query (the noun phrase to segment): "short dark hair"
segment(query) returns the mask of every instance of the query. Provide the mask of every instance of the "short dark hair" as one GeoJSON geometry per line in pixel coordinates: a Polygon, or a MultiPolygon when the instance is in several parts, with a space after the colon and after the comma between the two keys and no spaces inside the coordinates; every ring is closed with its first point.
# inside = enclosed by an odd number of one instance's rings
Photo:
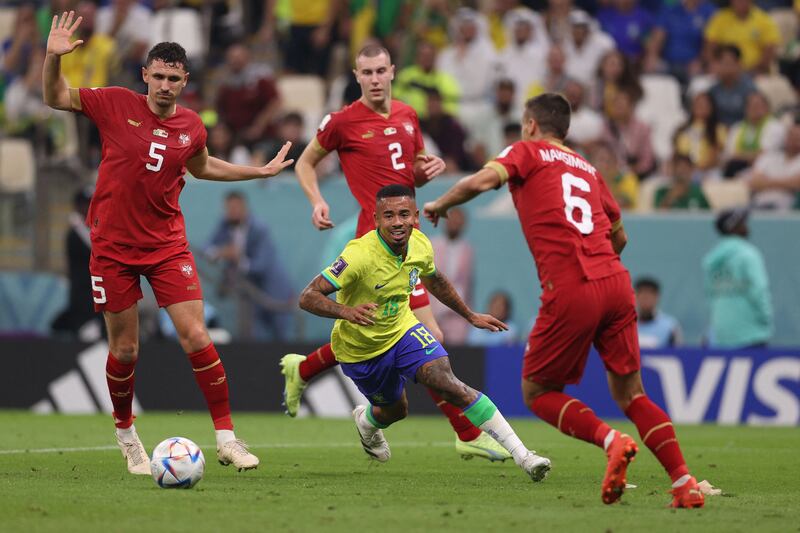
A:
{"type": "Polygon", "coordinates": [[[356,60],[360,57],[376,57],[382,54],[385,54],[391,64],[391,56],[389,50],[385,47],[379,44],[370,44],[361,48],[356,56],[356,60]]]}
{"type": "Polygon", "coordinates": [[[718,60],[722,59],[726,55],[732,55],[737,61],[741,61],[742,54],[740,49],[738,46],[731,44],[725,44],[717,47],[714,52],[714,58],[718,60]]]}
{"type": "Polygon", "coordinates": [[[173,42],[162,42],[155,45],[148,53],[146,61],[146,66],[150,66],[153,61],[159,60],[170,66],[176,67],[181,66],[184,70],[188,72],[188,61],[185,49],[180,44],[173,42]]]}
{"type": "Polygon", "coordinates": [[[660,285],[658,281],[654,278],[648,277],[641,277],[636,280],[634,287],[636,291],[643,289],[648,289],[660,294],[660,285]]]}
{"type": "Polygon", "coordinates": [[[286,124],[290,123],[294,123],[303,126],[304,122],[303,116],[299,113],[295,111],[290,111],[283,116],[281,120],[282,123],[286,124]]]}
{"type": "Polygon", "coordinates": [[[566,137],[570,123],[570,116],[571,112],[569,103],[563,95],[555,93],[546,93],[527,100],[525,107],[525,116],[526,120],[532,118],[534,119],[543,133],[551,134],[562,140],[566,137]]]}
{"type": "Polygon", "coordinates": [[[226,202],[232,200],[239,200],[246,203],[246,196],[242,191],[238,190],[231,190],[226,194],[225,199],[226,202]]]}
{"type": "Polygon", "coordinates": [[[398,184],[393,184],[385,186],[379,190],[376,197],[376,201],[380,201],[381,199],[407,196],[415,200],[415,193],[413,189],[407,186],[398,184]]]}

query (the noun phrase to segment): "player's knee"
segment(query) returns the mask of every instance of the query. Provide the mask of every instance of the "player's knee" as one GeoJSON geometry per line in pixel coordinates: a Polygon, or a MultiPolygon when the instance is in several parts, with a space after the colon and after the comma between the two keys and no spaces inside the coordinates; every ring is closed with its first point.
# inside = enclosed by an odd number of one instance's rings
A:
{"type": "Polygon", "coordinates": [[[179,340],[184,349],[189,353],[192,353],[204,349],[211,341],[206,329],[201,323],[187,328],[181,332],[179,340]]]}
{"type": "Polygon", "coordinates": [[[132,364],[138,359],[138,341],[133,340],[131,341],[119,341],[115,343],[111,349],[111,352],[114,358],[121,363],[126,364],[132,364]]]}
{"type": "Polygon", "coordinates": [[[612,397],[622,411],[625,412],[633,401],[635,399],[645,394],[643,389],[640,385],[639,387],[632,387],[628,389],[612,391],[612,397]]]}

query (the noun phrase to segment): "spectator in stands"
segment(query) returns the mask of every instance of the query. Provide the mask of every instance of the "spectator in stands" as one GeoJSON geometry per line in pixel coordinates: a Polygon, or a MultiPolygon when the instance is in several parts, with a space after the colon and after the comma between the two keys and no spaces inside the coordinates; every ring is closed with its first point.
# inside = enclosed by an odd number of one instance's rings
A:
{"type": "Polygon", "coordinates": [[[220,118],[234,133],[235,138],[250,144],[274,134],[273,122],[280,112],[281,100],[271,70],[267,65],[251,61],[249,49],[244,44],[238,43],[229,47],[226,53],[226,61],[221,78],[221,83],[217,95],[217,110],[220,118]]]}
{"type": "Polygon", "coordinates": [[[550,44],[541,16],[529,8],[519,7],[508,12],[503,19],[508,38],[506,47],[500,52],[499,63],[502,76],[512,79],[517,90],[517,105],[521,108],[535,86],[543,83],[546,76],[546,70],[545,66],[550,44]]]}
{"type": "Polygon", "coordinates": [[[141,65],[149,46],[152,16],[150,10],[136,0],[112,0],[109,4],[97,10],[95,32],[110,36],[116,43],[116,55],[121,65],[122,69],[112,82],[124,86],[132,86],[141,81],[141,65]]]}
{"type": "Polygon", "coordinates": [[[699,184],[700,174],[689,157],[677,153],[673,155],[671,167],[671,180],[669,185],[660,187],[656,192],[654,199],[655,206],[659,209],[708,209],[710,206],[699,184]]]}
{"type": "Polygon", "coordinates": [[[579,149],[584,149],[589,145],[597,141],[602,137],[604,130],[604,121],[602,116],[596,111],[584,105],[584,98],[585,90],[583,85],[578,82],[570,79],[565,85],[564,90],[564,95],[570,103],[572,114],[571,112],[570,126],[568,131],[567,140],[575,145],[579,149]]]}
{"type": "Polygon", "coordinates": [[[710,331],[709,344],[714,347],[735,349],[767,346],[773,331],[773,312],[767,271],[762,253],[746,239],[749,235],[747,208],[737,208],[723,211],[716,219],[716,227],[721,236],[720,240],[705,256],[702,263],[705,287],[710,306],[710,331]]]}
{"type": "Polygon", "coordinates": [[[521,140],[521,128],[520,124],[516,123],[508,123],[503,129],[504,142],[503,145],[505,146],[509,146],[521,140]]]}
{"type": "Polygon", "coordinates": [[[47,121],[53,114],[52,110],[43,102],[42,89],[42,68],[44,60],[44,51],[38,48],[33,50],[29,61],[27,70],[23,76],[16,77],[6,89],[3,102],[5,115],[4,129],[9,135],[28,138],[34,144],[34,148],[41,153],[52,151],[52,137],[48,127],[47,121]]]}
{"type": "Polygon", "coordinates": [[[639,189],[639,181],[635,174],[621,165],[617,152],[613,146],[607,142],[602,141],[594,144],[589,150],[589,160],[595,168],[599,171],[619,205],[623,209],[635,209],[638,203],[639,189]]]}
{"type": "Polygon", "coordinates": [[[36,13],[34,3],[26,3],[17,8],[11,34],[2,44],[2,69],[3,77],[1,85],[7,86],[18,77],[24,76],[28,69],[33,54],[40,45],[40,37],[35,18],[36,13]]]}
{"type": "Polygon", "coordinates": [[[453,76],[457,81],[461,89],[461,100],[460,117],[466,117],[479,111],[486,100],[490,99],[498,65],[498,55],[489,37],[485,18],[474,9],[463,7],[458,9],[450,21],[450,32],[452,44],[442,50],[438,57],[437,68],[453,76]]]}
{"type": "Polygon", "coordinates": [[[544,77],[539,83],[535,83],[529,87],[526,97],[528,98],[536,96],[545,92],[552,92],[563,93],[570,79],[566,72],[565,65],[565,56],[561,46],[555,45],[550,47],[547,57],[547,66],[544,77]]]}
{"type": "Polygon", "coordinates": [[[714,101],[708,93],[702,92],[696,94],[692,99],[689,118],[676,132],[674,140],[674,152],[684,156],[688,156],[696,167],[703,172],[711,171],[719,166],[720,157],[725,145],[727,131],[724,125],[719,122],[714,101]]]}
{"type": "Polygon", "coordinates": [[[393,87],[393,96],[414,108],[420,118],[425,118],[428,112],[427,108],[428,90],[435,89],[442,95],[444,108],[447,113],[456,116],[458,115],[461,90],[457,81],[453,76],[436,68],[437,51],[431,43],[423,41],[417,44],[416,63],[401,69],[396,75],[393,87]]]}
{"type": "Polygon", "coordinates": [[[76,38],[83,40],[84,44],[76,48],[73,52],[62,57],[61,64],[62,73],[66,78],[71,87],[104,87],[109,85],[110,79],[115,67],[116,44],[113,38],[105,34],[96,32],[96,17],[97,7],[94,2],[86,0],[79,3],[76,8],[76,15],[83,17],[83,21],[77,31],[76,38]]]}
{"type": "Polygon", "coordinates": [[[752,178],[749,183],[753,195],[752,200],[752,206],[759,209],[771,209],[786,210],[791,209],[796,205],[798,186],[800,179],[800,124],[796,121],[788,128],[783,148],[766,151],[756,159],[752,178]]]}
{"type": "Polygon", "coordinates": [[[73,210],[68,217],[69,229],[66,236],[67,276],[69,284],[67,306],[54,320],[51,327],[54,332],[64,333],[77,338],[84,342],[92,342],[97,340],[101,333],[101,320],[94,310],[92,282],[89,273],[89,265],[91,253],[91,246],[86,218],[92,194],[91,189],[85,188],[76,192],[73,198],[73,210]]]}
{"type": "Polygon", "coordinates": [[[233,135],[229,127],[223,122],[219,122],[208,130],[208,136],[207,146],[210,156],[217,157],[238,165],[248,165],[252,164],[250,151],[243,145],[234,143],[233,135]]]}
{"type": "Polygon", "coordinates": [[[428,117],[420,121],[420,126],[423,132],[431,138],[439,149],[440,155],[445,161],[448,169],[452,171],[459,170],[463,171],[473,168],[473,163],[467,155],[465,146],[466,134],[464,129],[456,118],[444,111],[442,96],[436,89],[428,90],[428,99],[427,103],[428,117]]]}
{"type": "Polygon", "coordinates": [[[469,151],[472,161],[477,162],[487,161],[498,155],[503,148],[509,144],[504,141],[504,128],[509,124],[518,125],[521,112],[516,104],[514,81],[502,77],[496,84],[495,88],[494,99],[491,105],[487,105],[481,113],[477,113],[468,121],[464,119],[463,124],[468,133],[468,143],[469,151]]]}
{"type": "Polygon", "coordinates": [[[496,291],[490,295],[487,313],[502,321],[508,325],[508,330],[499,332],[491,332],[479,330],[476,328],[470,328],[468,341],[470,345],[481,346],[494,346],[513,345],[518,341],[519,333],[519,329],[512,319],[512,315],[513,307],[510,295],[504,291],[496,291]]]}
{"type": "Polygon", "coordinates": [[[614,98],[619,91],[626,91],[632,94],[637,101],[644,93],[630,62],[620,51],[615,49],[608,52],[602,59],[589,101],[592,107],[608,116],[612,111],[614,98]]]}
{"type": "Polygon", "coordinates": [[[548,34],[552,42],[562,44],[569,38],[572,30],[572,22],[570,16],[575,10],[573,0],[548,0],[546,9],[544,11],[544,19],[548,34]]]}
{"type": "Polygon", "coordinates": [[[780,34],[777,26],[770,16],[758,7],[753,5],[753,0],[730,0],[730,6],[719,10],[712,18],[706,28],[705,35],[708,46],[735,45],[741,52],[742,64],[745,70],[764,73],[768,73],[776,56],[777,46],[780,42],[780,34]]]}
{"type": "Polygon", "coordinates": [[[682,334],[680,326],[676,318],[663,312],[659,309],[660,285],[656,279],[648,277],[641,277],[635,281],[635,294],[638,320],[637,324],[640,348],[649,349],[658,349],[677,346],[682,342],[682,334]]]}
{"type": "MultiPolygon", "coordinates": [[[[673,75],[685,86],[688,82],[689,77],[702,72],[702,57],[704,38],[704,29],[716,10],[713,4],[705,0],[682,0],[671,5],[665,5],[660,8],[648,46],[648,57],[644,63],[653,66],[661,57],[668,65],[669,72],[673,75]]],[[[653,68],[645,68],[650,72],[653,68]]]]}
{"type": "MultiPolygon", "coordinates": [[[[292,159],[296,162],[308,144],[307,140],[304,136],[304,120],[302,115],[297,112],[289,112],[280,119],[278,126],[277,136],[273,139],[269,139],[265,142],[258,145],[254,151],[254,165],[260,166],[267,163],[273,156],[287,141],[292,143],[290,150],[286,153],[286,159],[292,159]]],[[[295,163],[294,163],[286,168],[294,169],[295,163]]],[[[318,168],[318,173],[323,174],[322,170],[318,168]]]]}
{"type": "Polygon", "coordinates": [[[238,191],[232,191],[225,197],[225,215],[218,225],[204,251],[204,255],[212,261],[222,261],[224,272],[218,287],[221,295],[227,295],[232,288],[236,288],[245,301],[249,301],[256,307],[252,316],[255,320],[254,337],[285,341],[291,329],[291,314],[289,310],[294,296],[289,279],[267,226],[250,215],[244,194],[238,191]]]}
{"type": "Polygon", "coordinates": [[[785,129],[782,123],[771,115],[768,101],[764,95],[758,92],[752,92],[747,97],[745,115],[744,120],[734,125],[729,132],[724,155],[723,176],[728,177],[734,177],[741,172],[748,171],[756,159],[763,152],[779,150],[782,145],[785,134],[785,129]]]}
{"type": "Polygon", "coordinates": [[[654,18],[652,14],[638,5],[637,0],[612,0],[608,6],[600,9],[597,17],[604,31],[608,32],[614,39],[619,50],[630,60],[637,61],[643,57],[646,43],[654,26],[654,18]]]}
{"type": "Polygon", "coordinates": [[[573,10],[570,15],[571,31],[562,44],[566,58],[566,71],[568,76],[579,81],[588,88],[595,83],[600,63],[605,56],[616,47],[614,40],[607,34],[599,29],[596,22],[583,10],[573,10]]]}
{"type": "Polygon", "coordinates": [[[336,22],[339,15],[338,9],[341,4],[336,0],[289,0],[290,7],[289,12],[290,16],[288,34],[284,49],[284,67],[287,72],[302,74],[314,74],[326,78],[329,65],[336,22]]]}
{"type": "Polygon", "coordinates": [[[634,114],[635,98],[631,91],[622,90],[616,93],[613,100],[611,113],[607,116],[604,137],[612,143],[620,159],[625,162],[636,175],[643,179],[653,172],[656,168],[656,160],[651,141],[651,131],[648,125],[636,118],[634,114]]]}
{"type": "Polygon", "coordinates": [[[718,81],[713,85],[709,91],[718,112],[718,118],[725,126],[730,126],[744,118],[745,103],[748,95],[756,89],[751,77],[742,71],[741,60],[741,53],[738,47],[731,45],[725,45],[717,48],[714,54],[714,70],[718,81]]]}
{"type": "MultiPolygon", "coordinates": [[[[467,223],[466,213],[460,208],[455,208],[449,212],[448,218],[444,222],[444,231],[433,237],[431,241],[436,259],[437,269],[446,275],[466,303],[470,306],[472,299],[474,263],[474,249],[468,240],[464,238],[464,233],[467,223]]],[[[449,344],[464,344],[471,328],[459,315],[435,299],[431,299],[431,307],[437,322],[449,344]]]]}

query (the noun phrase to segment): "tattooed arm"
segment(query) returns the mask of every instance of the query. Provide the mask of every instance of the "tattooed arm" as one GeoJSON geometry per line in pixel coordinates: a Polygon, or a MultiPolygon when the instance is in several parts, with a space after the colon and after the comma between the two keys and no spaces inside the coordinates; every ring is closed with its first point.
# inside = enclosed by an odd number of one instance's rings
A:
{"type": "Polygon", "coordinates": [[[476,313],[469,308],[459,295],[448,279],[441,272],[437,271],[430,276],[421,277],[422,282],[426,289],[445,305],[460,315],[477,328],[495,331],[508,330],[508,326],[499,320],[490,315],[476,313]]]}
{"type": "Polygon", "coordinates": [[[317,275],[300,294],[299,306],[304,310],[316,315],[329,318],[342,319],[363,326],[369,326],[374,324],[374,311],[378,305],[374,303],[366,303],[351,307],[340,304],[327,297],[337,290],[330,282],[321,275],[317,275]]]}

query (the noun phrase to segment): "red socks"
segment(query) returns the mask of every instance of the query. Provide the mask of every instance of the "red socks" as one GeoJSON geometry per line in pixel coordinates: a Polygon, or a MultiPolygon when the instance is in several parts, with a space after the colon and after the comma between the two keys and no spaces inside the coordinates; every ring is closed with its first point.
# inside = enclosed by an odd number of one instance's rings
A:
{"type": "Polygon", "coordinates": [[[299,376],[306,382],[310,381],[313,377],[327,369],[334,367],[338,364],[333,353],[330,342],[308,355],[305,360],[299,364],[299,376]]]}
{"type": "Polygon", "coordinates": [[[211,343],[204,349],[187,355],[194,371],[195,378],[205,398],[216,430],[233,430],[229,401],[229,390],[224,368],[213,343],[211,343]]]}
{"type": "Polygon", "coordinates": [[[554,426],[563,433],[596,445],[603,448],[605,439],[611,428],[594,414],[592,410],[579,400],[560,392],[551,391],[537,396],[530,405],[531,410],[541,419],[554,426]]]}
{"type": "Polygon", "coordinates": [[[678,443],[672,422],[667,414],[647,397],[643,395],[634,399],[625,412],[626,416],[636,425],[642,440],[657,458],[674,482],[689,472],[678,443]]]}
{"type": "Polygon", "coordinates": [[[448,403],[440,396],[430,388],[426,388],[429,394],[443,414],[448,418],[453,430],[457,433],[459,440],[466,442],[474,440],[480,436],[481,430],[471,423],[466,417],[461,409],[448,403]]]}
{"type": "Polygon", "coordinates": [[[113,414],[116,428],[129,428],[133,423],[132,407],[134,387],[134,374],[135,362],[128,364],[123,363],[119,361],[109,352],[107,360],[106,370],[107,382],[110,395],[114,411],[113,414]]]}

